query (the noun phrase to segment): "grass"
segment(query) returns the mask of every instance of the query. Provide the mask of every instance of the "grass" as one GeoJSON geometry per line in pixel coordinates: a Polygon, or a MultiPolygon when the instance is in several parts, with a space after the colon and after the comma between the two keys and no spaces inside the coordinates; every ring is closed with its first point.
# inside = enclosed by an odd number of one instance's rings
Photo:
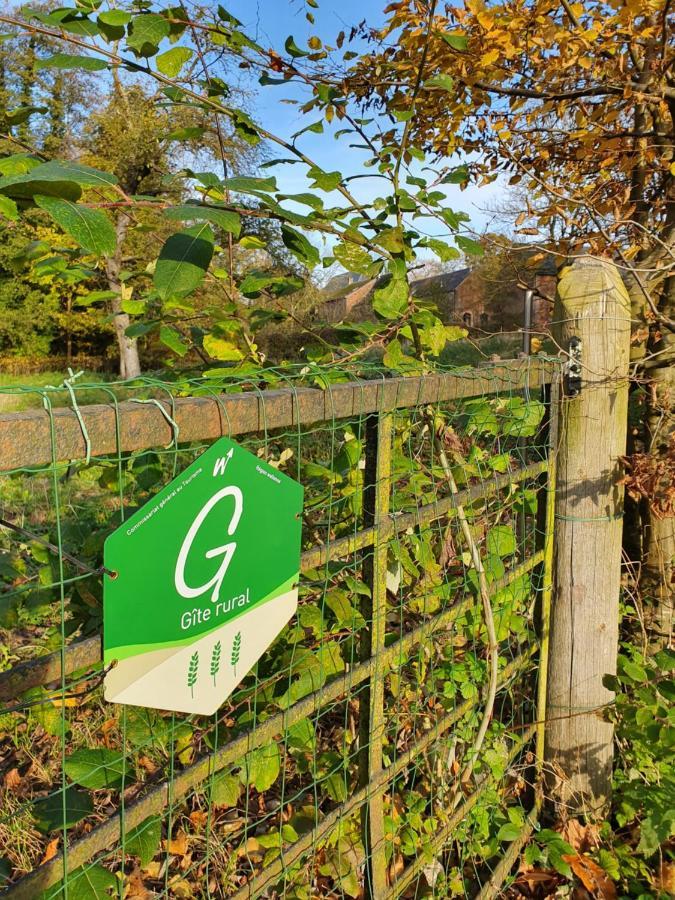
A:
{"type": "MultiPolygon", "coordinates": [[[[23,375],[9,375],[0,373],[0,413],[20,411],[31,408],[42,407],[42,387],[60,387],[67,376],[66,371],[46,371],[37,374],[23,375]]],[[[78,404],[105,402],[105,395],[94,386],[98,384],[108,384],[115,378],[107,373],[86,371],[76,380],[78,404]],[[93,385],[89,391],[88,385],[93,385]]],[[[68,390],[49,391],[50,400],[54,406],[64,406],[71,405],[71,399],[68,390]]]]}
{"type": "Polygon", "coordinates": [[[439,356],[439,362],[446,366],[454,366],[475,365],[486,362],[494,355],[504,359],[515,358],[522,349],[522,334],[495,334],[485,337],[480,337],[455,341],[448,343],[439,356]]]}
{"type": "MultiPolygon", "coordinates": [[[[501,333],[487,336],[460,340],[448,343],[439,356],[439,364],[446,366],[475,366],[489,361],[491,357],[495,356],[501,359],[516,359],[522,350],[522,333],[501,333]]],[[[547,338],[543,343],[541,349],[546,352],[556,353],[554,346],[547,338]]]]}

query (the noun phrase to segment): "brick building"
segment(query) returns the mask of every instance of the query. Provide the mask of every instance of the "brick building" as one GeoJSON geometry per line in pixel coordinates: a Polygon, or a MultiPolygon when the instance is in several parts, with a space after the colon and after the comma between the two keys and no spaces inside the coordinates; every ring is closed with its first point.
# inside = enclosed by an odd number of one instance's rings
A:
{"type": "MultiPolygon", "coordinates": [[[[487,258],[476,266],[422,278],[412,283],[413,294],[422,302],[428,302],[436,307],[443,322],[460,324],[477,331],[493,332],[517,330],[523,326],[525,285],[536,290],[533,306],[533,330],[544,331],[549,323],[556,286],[556,267],[552,257],[541,258],[538,254],[518,252],[517,256],[487,258]]],[[[318,310],[318,318],[327,323],[370,320],[376,318],[371,305],[373,291],[377,287],[378,279],[367,279],[362,276],[346,273],[332,278],[324,290],[325,301],[318,310]]]]}

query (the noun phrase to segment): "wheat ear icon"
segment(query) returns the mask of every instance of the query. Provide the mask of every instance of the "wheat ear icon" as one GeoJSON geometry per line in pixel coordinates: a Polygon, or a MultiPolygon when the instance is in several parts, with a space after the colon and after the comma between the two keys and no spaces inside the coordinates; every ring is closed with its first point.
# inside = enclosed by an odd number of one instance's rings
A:
{"type": "Polygon", "coordinates": [[[231,656],[231,664],[234,670],[234,673],[236,677],[236,667],[239,661],[240,656],[241,642],[241,632],[237,632],[234,638],[232,647],[231,656]]]}
{"type": "Polygon", "coordinates": [[[199,654],[197,650],[191,655],[187,677],[187,685],[190,689],[192,698],[194,698],[194,686],[197,680],[199,661],[199,654]]]}
{"type": "Polygon", "coordinates": [[[221,647],[221,643],[219,640],[214,646],[212,651],[210,669],[210,673],[213,679],[214,686],[216,686],[216,677],[220,667],[221,647]]]}

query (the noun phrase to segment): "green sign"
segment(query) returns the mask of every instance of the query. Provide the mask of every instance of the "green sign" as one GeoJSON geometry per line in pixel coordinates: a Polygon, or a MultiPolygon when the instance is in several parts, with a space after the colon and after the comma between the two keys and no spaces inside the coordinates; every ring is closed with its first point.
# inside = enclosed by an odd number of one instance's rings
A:
{"type": "Polygon", "coordinates": [[[103,565],[117,577],[104,576],[104,665],[115,663],[105,678],[105,696],[108,701],[185,712],[212,714],[254,665],[297,609],[303,486],[226,438],[221,438],[106,539],[103,565]]]}

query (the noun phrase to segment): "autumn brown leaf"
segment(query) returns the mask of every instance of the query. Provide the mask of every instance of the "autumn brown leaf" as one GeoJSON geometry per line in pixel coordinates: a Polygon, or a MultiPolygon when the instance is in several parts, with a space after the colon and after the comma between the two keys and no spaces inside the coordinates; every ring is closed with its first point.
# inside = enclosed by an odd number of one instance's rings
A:
{"type": "Polygon", "coordinates": [[[596,848],[600,845],[598,826],[593,824],[583,824],[577,819],[573,818],[566,821],[560,831],[561,836],[573,849],[579,853],[586,853],[596,848]]]}
{"type": "Polygon", "coordinates": [[[576,876],[590,893],[599,900],[616,900],[617,896],[616,888],[612,880],[602,868],[585,854],[575,855],[570,854],[563,857],[564,861],[568,863],[576,876]]]}
{"type": "Polygon", "coordinates": [[[180,831],[174,838],[168,841],[167,846],[168,853],[180,856],[184,856],[188,850],[188,839],[185,832],[180,831]]]}
{"type": "Polygon", "coordinates": [[[6,774],[4,778],[4,786],[6,790],[14,792],[16,791],[21,782],[21,777],[17,768],[11,768],[6,774]]]}
{"type": "Polygon", "coordinates": [[[60,840],[60,837],[56,837],[48,843],[43,856],[41,860],[41,864],[43,864],[54,858],[57,852],[60,840]]]}

